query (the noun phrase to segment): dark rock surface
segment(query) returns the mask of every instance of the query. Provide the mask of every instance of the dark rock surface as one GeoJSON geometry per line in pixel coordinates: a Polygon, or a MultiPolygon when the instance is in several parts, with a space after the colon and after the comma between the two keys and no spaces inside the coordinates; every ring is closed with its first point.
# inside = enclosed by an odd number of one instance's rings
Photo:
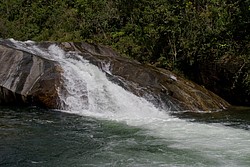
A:
{"type": "MultiPolygon", "coordinates": [[[[121,57],[115,53],[112,49],[99,45],[83,43],[63,43],[54,43],[61,47],[64,51],[75,51],[93,64],[97,66],[105,72],[109,79],[123,87],[125,89],[139,96],[143,97],[157,105],[170,108],[172,110],[190,110],[194,111],[201,110],[205,111],[210,110],[216,110],[225,108],[229,106],[229,104],[218,96],[202,87],[175,74],[166,70],[140,64],[138,62],[121,57]]],[[[40,56],[39,54],[32,54],[28,52],[19,50],[11,46],[8,41],[2,40],[0,44],[0,104],[18,104],[37,105],[44,106],[48,108],[61,108],[59,90],[63,90],[63,82],[62,75],[63,71],[58,62],[49,60],[40,56]]],[[[47,42],[37,44],[38,47],[48,48],[53,43],[47,42]]]]}
{"type": "Polygon", "coordinates": [[[229,102],[234,105],[246,106],[250,106],[250,59],[248,55],[242,56],[234,56],[226,55],[215,61],[206,61],[200,63],[197,68],[197,72],[195,78],[191,78],[196,82],[204,86],[208,89],[214,92],[229,102]]]}
{"type": "Polygon", "coordinates": [[[61,47],[65,49],[65,50],[76,51],[92,63],[96,65],[109,75],[109,72],[113,74],[108,77],[114,82],[115,82],[127,90],[128,90],[139,96],[143,96],[157,105],[165,104],[168,108],[170,106],[172,110],[216,110],[224,108],[230,105],[218,96],[204,88],[173,73],[167,70],[162,69],[143,65],[135,61],[124,58],[121,57],[109,48],[104,47],[96,45],[91,45],[84,43],[60,43],[61,47]]]}

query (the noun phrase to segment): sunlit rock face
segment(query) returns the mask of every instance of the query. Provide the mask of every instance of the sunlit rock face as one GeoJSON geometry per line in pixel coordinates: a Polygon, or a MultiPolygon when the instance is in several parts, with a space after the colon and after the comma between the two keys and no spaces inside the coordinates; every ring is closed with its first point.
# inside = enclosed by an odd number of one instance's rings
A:
{"type": "Polygon", "coordinates": [[[21,51],[4,45],[4,41],[0,46],[0,89],[0,103],[10,105],[37,105],[50,108],[57,108],[60,106],[58,103],[59,98],[57,90],[61,83],[61,72],[60,67],[57,63],[43,58],[38,55],[34,55],[27,52],[21,51]]]}
{"type": "MultiPolygon", "coordinates": [[[[186,110],[198,111],[199,110],[206,111],[223,109],[230,105],[221,98],[202,87],[175,74],[169,71],[142,64],[126,58],[121,57],[110,48],[99,45],[83,43],[76,43],[70,42],[58,43],[45,42],[41,43],[36,43],[37,47],[46,50],[50,45],[55,44],[66,52],[71,52],[71,56],[78,54],[91,63],[99,67],[105,73],[109,80],[117,84],[136,95],[143,97],[157,106],[164,108],[165,107],[173,111],[186,110]]],[[[63,69],[60,63],[45,58],[41,55],[12,47],[11,41],[7,40],[1,40],[0,45],[0,104],[15,104],[37,105],[49,108],[56,108],[61,109],[63,105],[60,100],[60,93],[67,93],[63,80],[63,69]]]]}
{"type": "Polygon", "coordinates": [[[96,65],[105,72],[106,72],[109,79],[123,87],[125,89],[132,92],[137,95],[144,97],[155,104],[168,107],[172,110],[201,110],[205,111],[212,110],[216,110],[228,107],[229,105],[227,102],[218,96],[204,88],[192,82],[181,77],[170,71],[150,66],[141,64],[135,61],[121,57],[109,48],[97,45],[92,45],[84,43],[60,43],[61,47],[69,51],[76,51],[92,63],[96,65]]]}

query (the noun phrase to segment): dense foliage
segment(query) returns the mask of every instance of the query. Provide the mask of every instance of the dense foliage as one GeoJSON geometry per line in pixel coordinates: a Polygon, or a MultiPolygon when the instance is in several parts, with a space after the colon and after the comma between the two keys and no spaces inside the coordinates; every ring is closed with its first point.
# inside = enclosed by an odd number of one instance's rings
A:
{"type": "Polygon", "coordinates": [[[240,50],[241,54],[246,53],[250,37],[250,0],[179,0],[175,1],[169,0],[138,0],[134,1],[126,0],[53,0],[49,1],[43,0],[2,0],[0,4],[0,34],[2,38],[7,38],[11,37],[16,39],[23,40],[31,39],[35,40],[76,41],[89,40],[111,45],[116,48],[122,53],[139,60],[158,64],[164,67],[173,68],[184,60],[191,65],[199,59],[207,58],[207,56],[220,56],[226,52],[235,54],[240,50]]]}
{"type": "MultiPolygon", "coordinates": [[[[250,31],[250,0],[49,0],[1,0],[0,5],[0,38],[14,38],[20,40],[34,40],[38,41],[42,40],[59,41],[83,41],[96,42],[111,46],[117,50],[123,55],[139,60],[140,62],[149,63],[161,67],[178,71],[183,73],[194,79],[196,75],[193,72],[201,62],[214,61],[225,55],[231,55],[241,57],[245,62],[249,63],[250,31]]],[[[248,87],[250,84],[250,78],[247,73],[244,77],[243,81],[248,87]]]]}

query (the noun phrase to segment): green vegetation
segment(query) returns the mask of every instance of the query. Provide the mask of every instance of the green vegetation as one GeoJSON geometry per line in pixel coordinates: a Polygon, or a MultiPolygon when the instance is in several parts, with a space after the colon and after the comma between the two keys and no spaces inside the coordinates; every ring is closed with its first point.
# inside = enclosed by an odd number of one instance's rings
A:
{"type": "Polygon", "coordinates": [[[170,69],[178,68],[182,67],[184,62],[190,65],[201,59],[216,58],[226,53],[231,54],[239,53],[247,55],[250,36],[250,0],[204,0],[200,1],[194,0],[179,0],[175,1],[169,0],[138,0],[134,1],[126,0],[54,0],[50,1],[42,0],[2,0],[0,4],[0,38],[14,38],[20,40],[26,40],[30,39],[38,41],[42,40],[59,41],[92,41],[110,45],[117,49],[120,53],[136,59],[142,62],[146,62],[170,69]]]}
{"type": "MultiPolygon", "coordinates": [[[[242,57],[244,64],[249,64],[250,60],[250,0],[53,0],[49,1],[45,0],[1,0],[0,5],[0,38],[12,38],[20,40],[32,40],[39,41],[43,40],[56,41],[84,41],[100,43],[111,46],[124,56],[133,58],[143,63],[147,63],[164,68],[178,71],[195,80],[202,83],[197,77],[196,70],[200,65],[220,59],[223,56],[233,56],[242,57]]],[[[242,76],[241,80],[249,90],[250,95],[250,86],[249,71],[245,71],[242,76]]],[[[239,78],[239,73],[234,76],[236,83],[239,78]]]]}

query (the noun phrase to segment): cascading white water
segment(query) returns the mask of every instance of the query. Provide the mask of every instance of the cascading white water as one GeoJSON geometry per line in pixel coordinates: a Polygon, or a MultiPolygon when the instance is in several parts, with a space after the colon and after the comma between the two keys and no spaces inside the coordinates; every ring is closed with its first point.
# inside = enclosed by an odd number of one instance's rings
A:
{"type": "MultiPolygon", "coordinates": [[[[65,82],[65,86],[67,90],[67,94],[61,94],[61,99],[67,106],[64,112],[68,112],[85,116],[90,116],[95,118],[115,121],[125,123],[131,126],[134,126],[146,129],[146,134],[162,138],[172,143],[169,147],[180,149],[188,149],[191,151],[200,152],[205,157],[220,161],[222,166],[243,166],[246,164],[250,164],[250,146],[250,133],[247,131],[223,126],[219,124],[205,124],[188,122],[169,115],[169,111],[165,111],[156,107],[148,101],[129,92],[108,80],[105,73],[95,66],[91,64],[76,53],[72,52],[65,52],[56,45],[52,45],[46,50],[37,47],[34,43],[30,42],[23,43],[21,42],[13,41],[17,48],[41,55],[48,59],[54,60],[60,63],[64,71],[65,82]],[[241,165],[240,160],[248,163],[242,164],[241,165]]],[[[107,72],[111,74],[107,67],[107,72]]]]}

